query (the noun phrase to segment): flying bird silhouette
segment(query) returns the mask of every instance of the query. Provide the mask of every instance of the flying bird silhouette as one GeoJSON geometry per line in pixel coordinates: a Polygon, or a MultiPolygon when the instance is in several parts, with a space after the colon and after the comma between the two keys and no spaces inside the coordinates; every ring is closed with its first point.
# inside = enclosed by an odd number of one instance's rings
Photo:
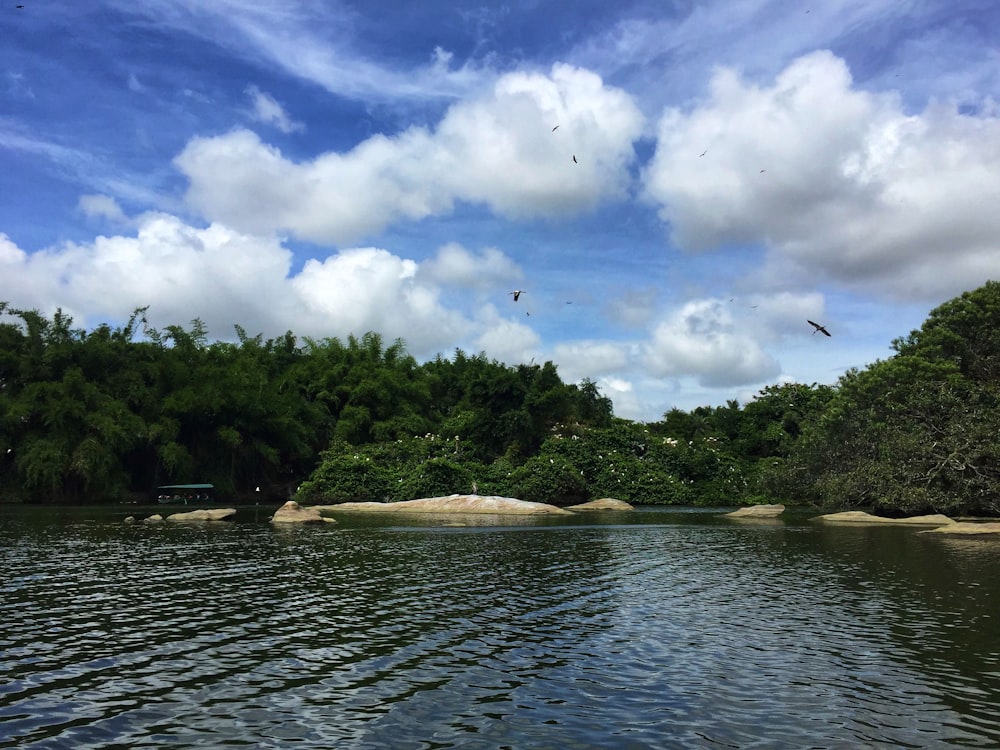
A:
{"type": "Polygon", "coordinates": [[[552,132],[553,132],[559,128],[559,126],[558,124],[552,128],[552,132]]]}
{"type": "Polygon", "coordinates": [[[513,295],[513,302],[517,302],[523,290],[515,290],[508,293],[512,295],[513,295]]]}
{"type": "Polygon", "coordinates": [[[705,151],[704,151],[698,156],[701,157],[702,157],[707,154],[707,150],[705,151]]]}
{"type": "Polygon", "coordinates": [[[818,332],[820,332],[829,337],[832,336],[825,327],[813,321],[807,319],[807,322],[815,328],[813,335],[818,332]]]}
{"type": "Polygon", "coordinates": [[[578,163],[576,158],[574,154],[572,158],[572,159],[574,163],[578,163]]]}

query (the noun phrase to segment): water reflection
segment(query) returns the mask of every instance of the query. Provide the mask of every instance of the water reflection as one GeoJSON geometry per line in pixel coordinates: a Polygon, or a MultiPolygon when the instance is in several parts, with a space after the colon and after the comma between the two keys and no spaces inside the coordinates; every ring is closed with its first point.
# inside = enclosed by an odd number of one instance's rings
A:
{"type": "Polygon", "coordinates": [[[0,583],[0,747],[304,747],[327,748],[725,747],[996,746],[1000,727],[992,709],[1000,696],[998,605],[988,594],[1000,567],[993,542],[920,535],[907,528],[826,527],[792,516],[767,523],[735,523],[712,512],[645,511],[569,519],[476,519],[467,527],[444,527],[439,519],[361,518],[319,527],[271,526],[265,523],[122,525],[120,516],[92,520],[69,513],[46,518],[11,513],[0,526],[0,560],[8,574],[0,583]]]}

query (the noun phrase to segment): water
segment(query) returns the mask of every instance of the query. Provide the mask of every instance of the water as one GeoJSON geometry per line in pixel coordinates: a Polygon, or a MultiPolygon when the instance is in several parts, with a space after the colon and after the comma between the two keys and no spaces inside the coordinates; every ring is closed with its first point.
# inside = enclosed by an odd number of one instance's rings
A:
{"type": "Polygon", "coordinates": [[[242,509],[236,523],[124,525],[120,519],[163,509],[0,509],[0,748],[413,748],[810,748],[1000,746],[1000,598],[1000,539],[957,539],[921,535],[911,528],[827,527],[796,516],[772,523],[739,523],[706,511],[651,510],[570,519],[469,519],[469,527],[451,528],[434,518],[355,518],[319,527],[270,527],[266,510],[242,509]]]}

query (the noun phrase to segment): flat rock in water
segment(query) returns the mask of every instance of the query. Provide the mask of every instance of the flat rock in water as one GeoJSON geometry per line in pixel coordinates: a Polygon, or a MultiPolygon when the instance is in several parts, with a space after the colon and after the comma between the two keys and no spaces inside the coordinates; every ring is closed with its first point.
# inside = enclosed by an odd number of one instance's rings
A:
{"type": "Polygon", "coordinates": [[[879,524],[927,525],[938,526],[954,524],[954,520],[942,514],[937,514],[900,518],[891,518],[876,516],[863,511],[846,511],[818,516],[813,519],[827,522],[844,523],[879,524]]]}
{"type": "Polygon", "coordinates": [[[977,535],[1000,534],[1000,522],[955,522],[955,523],[944,525],[934,529],[925,530],[920,533],[934,533],[964,535],[977,535]]]}
{"type": "Polygon", "coordinates": [[[740,508],[735,511],[722,515],[727,517],[740,518],[773,518],[778,516],[785,511],[785,506],[781,504],[766,504],[740,508]]]}
{"type": "Polygon", "coordinates": [[[352,502],[323,506],[313,506],[317,511],[328,512],[384,512],[407,513],[505,514],[512,515],[561,514],[572,515],[572,512],[553,505],[497,496],[462,495],[455,494],[446,497],[426,498],[389,503],[375,502],[352,502]]]}
{"type": "Polygon", "coordinates": [[[602,511],[606,510],[619,511],[629,511],[634,510],[633,506],[627,502],[612,498],[601,498],[580,504],[569,506],[565,509],[575,511],[602,511]]]}
{"type": "Polygon", "coordinates": [[[305,508],[301,506],[295,501],[288,501],[277,510],[270,519],[272,523],[337,523],[334,519],[324,518],[316,507],[305,508]]]}
{"type": "Polygon", "coordinates": [[[174,522],[203,521],[219,521],[230,520],[235,516],[237,512],[235,508],[223,508],[221,509],[198,509],[193,511],[177,513],[169,515],[166,520],[174,522]]]}
{"type": "Polygon", "coordinates": [[[142,520],[145,523],[156,523],[161,522],[164,520],[161,514],[154,514],[142,520]]]}

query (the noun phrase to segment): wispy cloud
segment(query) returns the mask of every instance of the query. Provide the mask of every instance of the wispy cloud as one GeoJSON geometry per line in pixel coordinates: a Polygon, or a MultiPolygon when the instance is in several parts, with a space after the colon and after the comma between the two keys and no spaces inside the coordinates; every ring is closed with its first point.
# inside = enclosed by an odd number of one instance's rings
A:
{"type": "Polygon", "coordinates": [[[251,84],[246,87],[245,92],[250,98],[252,106],[251,116],[255,121],[274,126],[284,134],[305,130],[305,125],[291,119],[279,102],[270,95],[262,91],[256,86],[251,84]]]}
{"type": "Polygon", "coordinates": [[[367,56],[354,42],[357,13],[346,4],[338,2],[320,4],[295,0],[277,3],[254,0],[222,0],[206,3],[195,0],[151,0],[141,3],[125,3],[120,0],[110,0],[121,11],[146,18],[149,22],[171,27],[224,48],[230,53],[256,61],[263,59],[296,77],[317,84],[333,94],[370,101],[391,101],[400,99],[453,98],[468,96],[496,77],[495,72],[471,61],[455,65],[452,55],[439,46],[427,49],[425,64],[391,66],[376,58],[367,56]]]}

